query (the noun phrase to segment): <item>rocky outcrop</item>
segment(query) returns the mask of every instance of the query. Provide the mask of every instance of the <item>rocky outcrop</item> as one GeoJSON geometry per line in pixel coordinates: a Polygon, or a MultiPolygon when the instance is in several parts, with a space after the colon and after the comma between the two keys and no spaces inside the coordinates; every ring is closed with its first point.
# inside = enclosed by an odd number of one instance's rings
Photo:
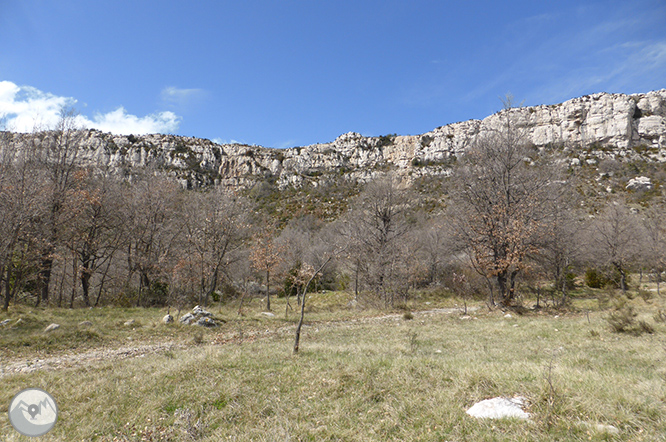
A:
{"type": "MultiPolygon", "coordinates": [[[[560,104],[518,108],[503,111],[481,120],[473,120],[446,125],[420,135],[367,137],[351,132],[342,135],[332,142],[288,149],[274,149],[255,146],[232,144],[219,145],[209,140],[168,135],[124,136],[88,130],[82,132],[79,143],[81,161],[118,174],[130,175],[135,167],[153,167],[179,180],[183,186],[194,187],[217,184],[233,189],[248,188],[259,180],[269,179],[279,187],[311,185],[316,186],[333,176],[364,182],[387,170],[394,170],[406,177],[448,174],[457,157],[478,138],[497,128],[508,111],[514,124],[523,129],[529,142],[538,147],[560,149],[571,158],[571,165],[595,164],[600,159],[642,159],[661,162],[666,161],[666,89],[642,94],[627,95],[602,93],[576,98],[560,104]]],[[[24,144],[42,135],[11,134],[11,142],[24,144]]]]}

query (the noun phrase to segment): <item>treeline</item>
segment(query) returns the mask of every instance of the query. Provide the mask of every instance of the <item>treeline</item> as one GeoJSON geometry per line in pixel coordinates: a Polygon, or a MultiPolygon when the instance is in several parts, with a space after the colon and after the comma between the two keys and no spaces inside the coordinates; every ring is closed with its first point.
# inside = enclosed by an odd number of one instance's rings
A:
{"type": "Polygon", "coordinates": [[[300,297],[313,272],[331,257],[330,263],[312,282],[321,288],[348,290],[355,301],[389,308],[419,289],[446,288],[462,297],[485,296],[490,304],[517,305],[529,291],[550,298],[554,304],[565,305],[576,275],[592,286],[614,285],[627,291],[629,272],[640,271],[659,281],[666,265],[666,230],[660,197],[648,207],[631,207],[618,197],[595,209],[582,199],[580,181],[556,153],[540,150],[524,142],[525,138],[506,111],[501,128],[470,145],[449,178],[442,178],[441,210],[424,203],[421,193],[389,173],[367,184],[348,205],[349,210],[334,221],[326,222],[311,215],[298,216],[281,225],[262,212],[258,200],[228,193],[222,188],[183,190],[177,183],[152,169],[135,170],[123,178],[104,170],[83,167],[79,159],[79,133],[71,115],[64,114],[56,129],[35,134],[30,145],[16,146],[6,132],[0,140],[0,285],[4,310],[13,302],[63,307],[110,305],[136,306],[206,304],[212,300],[264,296],[269,310],[271,295],[300,297]]]}

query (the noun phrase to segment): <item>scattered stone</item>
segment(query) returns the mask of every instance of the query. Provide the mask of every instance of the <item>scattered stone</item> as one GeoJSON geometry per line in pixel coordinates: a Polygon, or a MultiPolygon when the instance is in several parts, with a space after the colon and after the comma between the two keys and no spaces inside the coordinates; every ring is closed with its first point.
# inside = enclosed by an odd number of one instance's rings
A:
{"type": "Polygon", "coordinates": [[[23,319],[21,318],[19,318],[14,325],[16,326],[21,324],[23,321],[23,319]]]}
{"type": "Polygon", "coordinates": [[[184,315],[178,320],[183,324],[189,325],[193,320],[194,322],[195,317],[192,313],[188,313],[184,315]]]}
{"type": "Polygon", "coordinates": [[[136,321],[133,319],[127,321],[123,324],[126,326],[131,326],[135,325],[136,321]]]}
{"type": "Polygon", "coordinates": [[[162,322],[165,324],[169,324],[175,321],[172,315],[168,314],[163,317],[162,322]]]}
{"type": "Polygon", "coordinates": [[[81,327],[89,327],[93,326],[93,323],[90,321],[83,321],[78,324],[80,328],[81,327]]]}
{"type": "Polygon", "coordinates": [[[203,316],[210,317],[214,316],[209,312],[204,309],[198,305],[194,307],[192,311],[192,314],[196,316],[203,316]]]}
{"type": "Polygon", "coordinates": [[[7,325],[10,321],[11,323],[11,319],[6,319],[0,322],[0,326],[4,326],[7,325]]]}
{"type": "Polygon", "coordinates": [[[506,398],[500,397],[490,399],[484,400],[475,404],[467,410],[467,414],[473,417],[480,418],[500,419],[501,418],[510,418],[529,419],[530,415],[521,408],[525,405],[526,399],[523,397],[506,398]]]}
{"type": "Polygon", "coordinates": [[[512,315],[508,313],[504,315],[504,318],[508,319],[512,318],[512,315]]]}
{"type": "Polygon", "coordinates": [[[275,317],[275,314],[274,314],[270,312],[261,312],[261,315],[268,317],[275,317]]]}
{"type": "Polygon", "coordinates": [[[654,187],[649,177],[641,176],[630,179],[627,184],[625,188],[637,191],[643,191],[650,190],[654,187]]]}
{"type": "Polygon", "coordinates": [[[214,320],[209,317],[202,317],[194,324],[197,325],[207,327],[217,327],[218,325],[214,320]]]}
{"type": "Polygon", "coordinates": [[[57,329],[60,328],[60,325],[55,323],[53,323],[51,324],[45,328],[44,332],[47,333],[57,329]]]}
{"type": "Polygon", "coordinates": [[[599,433],[611,435],[620,435],[620,430],[616,427],[612,425],[588,422],[581,422],[586,427],[599,433]]]}
{"type": "Polygon", "coordinates": [[[614,435],[618,435],[620,433],[619,429],[612,425],[598,424],[594,425],[594,427],[598,432],[602,433],[606,433],[614,435]]]}
{"type": "Polygon", "coordinates": [[[219,325],[217,320],[213,318],[213,314],[209,312],[197,305],[193,309],[191,312],[184,315],[179,319],[180,323],[188,325],[196,325],[208,327],[215,327],[219,325]]]}

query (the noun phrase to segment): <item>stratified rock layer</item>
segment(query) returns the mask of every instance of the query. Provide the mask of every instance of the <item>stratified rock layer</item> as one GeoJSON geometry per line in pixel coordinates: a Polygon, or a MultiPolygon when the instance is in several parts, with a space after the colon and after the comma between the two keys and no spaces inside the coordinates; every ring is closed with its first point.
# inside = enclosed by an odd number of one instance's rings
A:
{"type": "MultiPolygon", "coordinates": [[[[292,186],[299,187],[307,183],[317,185],[332,174],[363,182],[386,170],[394,170],[412,178],[420,176],[448,174],[455,159],[477,138],[499,127],[504,112],[510,112],[514,123],[525,130],[529,142],[538,147],[562,149],[571,159],[571,165],[595,164],[598,159],[642,159],[661,162],[666,161],[666,89],[642,94],[627,95],[602,93],[576,98],[560,104],[518,108],[500,112],[481,120],[472,120],[446,125],[420,135],[404,136],[365,137],[353,132],[343,134],[332,142],[288,149],[276,149],[234,144],[216,144],[209,140],[169,135],[123,136],[89,130],[83,131],[80,143],[80,157],[83,162],[120,174],[131,174],[131,170],[138,167],[154,167],[180,180],[183,186],[194,187],[218,183],[232,189],[246,188],[263,179],[270,178],[281,188],[292,186]]],[[[31,135],[11,134],[12,142],[26,145],[37,138],[47,140],[49,133],[31,135]]]]}

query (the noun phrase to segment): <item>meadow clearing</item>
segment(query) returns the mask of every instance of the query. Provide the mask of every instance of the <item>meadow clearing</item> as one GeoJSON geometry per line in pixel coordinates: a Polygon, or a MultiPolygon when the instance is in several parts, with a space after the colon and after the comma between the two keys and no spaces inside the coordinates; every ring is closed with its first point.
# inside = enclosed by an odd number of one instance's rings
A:
{"type": "MultiPolygon", "coordinates": [[[[666,441],[666,327],[661,319],[664,300],[655,296],[621,300],[652,326],[652,333],[616,333],[607,322],[615,301],[601,302],[594,298],[577,299],[567,311],[528,311],[523,314],[488,309],[483,302],[473,302],[466,316],[456,298],[416,297],[391,312],[348,306],[349,294],[330,292],[311,295],[299,355],[292,355],[296,311],[285,317],[284,299],[275,300],[272,317],[261,313],[263,305],[258,299],[244,307],[244,316],[237,316],[238,305],[215,305],[208,308],[225,323],[213,329],[160,322],[167,309],[37,309],[20,305],[0,314],[0,321],[10,318],[12,322],[0,329],[0,402],[5,410],[14,395],[27,386],[45,389],[55,397],[61,414],[55,428],[40,440],[51,441],[215,441],[219,440],[252,441],[579,441],[596,440],[666,441]],[[498,396],[525,396],[531,419],[476,420],[464,412],[477,401],[498,396]],[[52,322],[62,326],[49,334],[42,330],[52,322]],[[606,431],[599,425],[612,426],[617,432],[606,431]]],[[[0,414],[0,434],[3,441],[30,440],[14,431],[5,412],[0,414]]]]}

